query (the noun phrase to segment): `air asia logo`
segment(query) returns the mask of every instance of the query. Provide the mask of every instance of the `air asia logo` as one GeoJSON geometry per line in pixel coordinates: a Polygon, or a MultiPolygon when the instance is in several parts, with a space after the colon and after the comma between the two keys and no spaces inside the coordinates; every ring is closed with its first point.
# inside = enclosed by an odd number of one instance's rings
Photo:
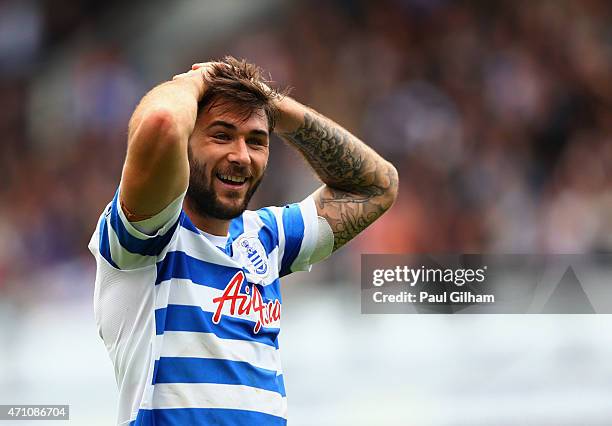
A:
{"type": "Polygon", "coordinates": [[[246,257],[252,268],[257,275],[264,276],[268,273],[268,265],[265,251],[259,239],[255,237],[245,237],[239,240],[238,246],[242,252],[246,257]]]}
{"type": "Polygon", "coordinates": [[[243,270],[235,274],[226,287],[222,296],[214,298],[213,302],[218,306],[212,318],[213,324],[218,324],[221,318],[222,311],[226,302],[230,304],[229,315],[250,315],[252,311],[258,315],[258,319],[254,327],[253,331],[256,335],[261,328],[279,320],[281,313],[281,305],[278,299],[264,304],[261,294],[255,285],[245,287],[245,293],[239,293],[245,278],[243,270]]]}

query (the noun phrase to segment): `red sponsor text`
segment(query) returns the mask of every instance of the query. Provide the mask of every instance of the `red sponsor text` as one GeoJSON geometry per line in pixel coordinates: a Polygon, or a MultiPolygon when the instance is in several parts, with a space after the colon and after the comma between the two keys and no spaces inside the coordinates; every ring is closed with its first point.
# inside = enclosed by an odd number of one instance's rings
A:
{"type": "Polygon", "coordinates": [[[239,292],[245,279],[244,271],[240,271],[235,274],[227,285],[222,295],[213,299],[217,307],[212,319],[213,323],[218,324],[221,318],[224,305],[229,302],[229,315],[250,315],[252,311],[257,314],[258,318],[252,332],[256,334],[260,331],[261,327],[280,320],[281,312],[281,306],[280,301],[276,299],[265,304],[258,288],[254,285],[245,288],[245,293],[239,292]]]}

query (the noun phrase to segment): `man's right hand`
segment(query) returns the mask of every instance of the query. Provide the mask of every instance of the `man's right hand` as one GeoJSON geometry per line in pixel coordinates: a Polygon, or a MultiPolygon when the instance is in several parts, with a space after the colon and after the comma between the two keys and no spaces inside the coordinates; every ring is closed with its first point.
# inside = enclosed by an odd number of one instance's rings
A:
{"type": "Polygon", "coordinates": [[[198,63],[191,66],[193,67],[189,71],[173,76],[172,81],[186,81],[194,83],[198,91],[198,102],[202,97],[206,90],[207,85],[206,83],[209,79],[212,69],[213,65],[222,63],[216,62],[207,62],[203,63],[198,63]]]}

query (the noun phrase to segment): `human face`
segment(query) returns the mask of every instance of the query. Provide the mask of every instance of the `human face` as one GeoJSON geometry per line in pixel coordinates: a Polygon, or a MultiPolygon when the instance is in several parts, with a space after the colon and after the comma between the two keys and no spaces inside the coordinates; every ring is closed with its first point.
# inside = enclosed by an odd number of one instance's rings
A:
{"type": "Polygon", "coordinates": [[[254,111],[247,119],[232,108],[229,103],[215,105],[201,112],[189,142],[190,179],[187,198],[191,208],[198,214],[224,220],[228,220],[238,216],[246,209],[249,201],[260,183],[265,171],[269,155],[269,138],[267,117],[263,110],[254,111]]]}

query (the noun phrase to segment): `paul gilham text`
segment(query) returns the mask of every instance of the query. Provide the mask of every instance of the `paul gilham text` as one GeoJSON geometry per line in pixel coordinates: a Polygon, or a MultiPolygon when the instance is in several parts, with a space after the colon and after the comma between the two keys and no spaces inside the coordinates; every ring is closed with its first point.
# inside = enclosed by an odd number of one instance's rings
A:
{"type": "Polygon", "coordinates": [[[491,294],[474,294],[470,292],[454,292],[438,294],[430,294],[427,292],[422,291],[417,295],[411,292],[403,291],[397,294],[385,294],[380,291],[373,293],[373,301],[377,303],[458,303],[495,303],[495,296],[491,294]]]}
{"type": "Polygon", "coordinates": [[[419,302],[434,303],[446,303],[450,301],[452,303],[495,303],[495,296],[491,294],[474,294],[470,292],[455,292],[436,294],[432,294],[422,291],[419,294],[419,302]]]}

